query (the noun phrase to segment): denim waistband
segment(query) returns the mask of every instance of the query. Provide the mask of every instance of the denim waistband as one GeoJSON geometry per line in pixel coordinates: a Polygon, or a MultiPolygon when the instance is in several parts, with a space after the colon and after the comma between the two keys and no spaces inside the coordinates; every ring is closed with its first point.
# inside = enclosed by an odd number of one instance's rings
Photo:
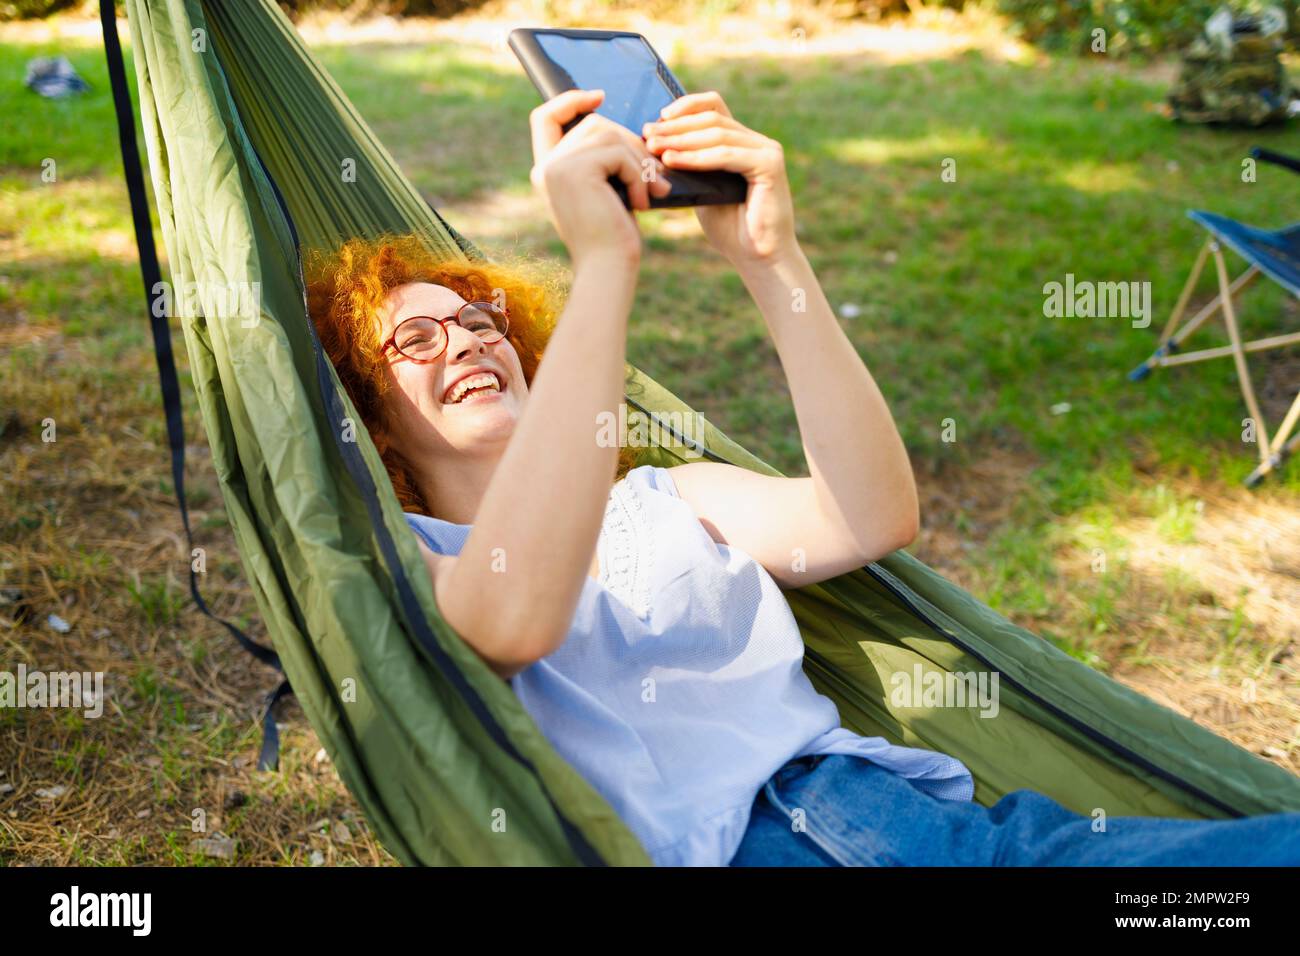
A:
{"type": "Polygon", "coordinates": [[[783,765],[766,784],[759,796],[780,813],[794,821],[798,817],[802,824],[798,831],[819,848],[825,856],[840,866],[864,865],[851,846],[846,846],[842,828],[833,825],[827,828],[809,817],[824,817],[824,809],[794,805],[803,802],[792,796],[805,791],[798,784],[801,779],[813,773],[828,754],[814,754],[795,758],[783,765]]]}
{"type": "Polygon", "coordinates": [[[812,771],[824,758],[826,754],[814,754],[793,758],[777,770],[771,779],[779,786],[787,782],[812,771]]]}

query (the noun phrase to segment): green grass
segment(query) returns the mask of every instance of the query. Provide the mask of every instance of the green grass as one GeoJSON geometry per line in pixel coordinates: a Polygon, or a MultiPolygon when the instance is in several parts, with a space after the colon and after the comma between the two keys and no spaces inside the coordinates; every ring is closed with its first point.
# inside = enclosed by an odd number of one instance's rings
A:
{"type": "MultiPolygon", "coordinates": [[[[722,89],[737,117],[785,143],[803,240],[833,303],[857,303],[863,313],[845,324],[888,394],[912,452],[922,459],[959,459],[994,442],[1019,441],[1041,458],[1049,509],[1072,510],[1133,486],[1135,447],[1151,448],[1163,467],[1235,483],[1253,467],[1252,449],[1240,441],[1241,404],[1226,364],[1160,373],[1138,386],[1122,376],[1148,352],[1202,236],[1182,210],[1202,206],[1265,225],[1283,223],[1300,192],[1300,180],[1265,166],[1254,184],[1240,182],[1240,161],[1254,142],[1280,149],[1300,147],[1296,134],[1175,127],[1148,110],[1163,92],[1125,72],[1067,59],[1047,68],[991,61],[973,54],[955,59],[889,67],[826,59],[796,66],[771,61],[678,69],[688,87],[722,89]],[[1150,329],[1134,329],[1124,319],[1046,319],[1041,287],[1069,273],[1081,279],[1150,281],[1156,312],[1150,329]],[[939,440],[945,417],[957,423],[957,442],[939,440]],[[956,160],[957,182],[941,181],[942,162],[956,160]],[[1065,416],[1048,412],[1057,401],[1071,403],[1065,416]]],[[[96,250],[104,233],[129,234],[102,54],[94,48],[68,51],[96,92],[69,102],[44,102],[11,83],[0,94],[0,110],[23,117],[0,140],[5,229],[38,261],[16,265],[5,293],[28,317],[51,319],[103,359],[141,346],[146,329],[134,310],[137,278],[129,252],[109,259],[96,250]],[[59,184],[39,182],[40,162],[50,155],[58,161],[59,184]]],[[[452,46],[324,48],[320,57],[424,193],[458,202],[492,190],[526,188],[530,159],[525,131],[534,91],[516,71],[465,64],[452,46]]],[[[669,383],[780,467],[797,470],[801,455],[787,396],[766,386],[774,355],[737,279],[707,281],[721,266],[701,248],[654,239],[663,253],[643,277],[630,347],[632,360],[669,383]]],[[[1264,283],[1243,309],[1248,332],[1275,328],[1283,296],[1264,283]]],[[[29,57],[52,50],[9,43],[0,47],[0,70],[14,76],[29,57]]],[[[1282,479],[1292,490],[1300,485],[1295,469],[1282,479]]]]}
{"type": "MultiPolygon", "coordinates": [[[[1254,466],[1253,449],[1240,441],[1241,402],[1226,364],[1162,373],[1137,386],[1123,376],[1149,353],[1202,238],[1183,210],[1202,206],[1261,225],[1284,225],[1300,194],[1300,178],[1262,166],[1256,183],[1241,183],[1241,162],[1253,143],[1284,150],[1300,148],[1297,134],[1176,127],[1148,109],[1164,92],[1127,72],[1069,60],[1042,67],[992,61],[973,54],[952,60],[890,67],[826,59],[798,66],[764,61],[678,69],[687,87],[722,89],[735,116],[785,143],[803,241],[834,304],[856,303],[863,311],[845,325],[885,388],[914,455],[942,461],[1006,441],[1022,443],[1042,459],[1048,508],[1069,511],[1134,487],[1134,455],[1151,449],[1164,469],[1236,483],[1254,466]],[[1079,279],[1151,282],[1152,326],[1135,330],[1126,319],[1050,319],[1043,317],[1043,285],[1070,272],[1079,279]],[[940,441],[942,419],[957,421],[958,442],[940,441]],[[949,157],[957,163],[957,182],[943,182],[939,172],[949,157]],[[1060,401],[1072,405],[1065,416],[1049,412],[1060,401]]],[[[366,55],[340,48],[322,50],[323,59],[423,192],[456,201],[494,190],[525,190],[530,159],[524,130],[535,95],[521,76],[461,65],[452,48],[428,47],[366,55]],[[399,87],[419,94],[393,97],[399,87]]],[[[787,396],[766,386],[774,359],[761,325],[733,276],[715,282],[719,265],[701,245],[653,238],[642,280],[630,345],[631,360],[678,390],[783,469],[799,468],[800,451],[787,396]]],[[[1259,286],[1242,312],[1248,334],[1276,329],[1284,297],[1275,287],[1259,286]]],[[[1294,471],[1282,480],[1293,490],[1300,482],[1294,471]]]]}
{"type": "MultiPolygon", "coordinates": [[[[1171,125],[1150,109],[1165,92],[1134,69],[1066,59],[1025,65],[971,55],[888,67],[868,58],[735,61],[673,67],[689,89],[720,89],[738,119],[784,143],[803,244],[834,306],[859,307],[843,324],[890,401],[923,482],[962,489],[971,465],[1002,454],[1024,463],[996,520],[977,496],[925,517],[970,546],[958,575],[979,597],[1094,667],[1155,659],[1134,607],[1194,636],[1226,661],[1250,641],[1243,600],[1217,600],[1176,567],[1142,577],[1127,556],[1126,523],[1148,519],[1168,546],[1195,544],[1203,512],[1181,484],[1233,489],[1255,464],[1255,449],[1240,440],[1244,409],[1228,362],[1160,372],[1138,385],[1124,375],[1149,353],[1203,237],[1183,211],[1202,207],[1266,227],[1300,220],[1300,178],[1263,165],[1254,184],[1240,181],[1241,162],[1253,144],[1300,153],[1300,135],[1291,131],[1229,131],[1171,125]],[[1068,274],[1087,280],[1151,282],[1152,326],[1134,330],[1127,319],[1048,319],[1042,287],[1068,274]],[[1198,605],[1225,612],[1207,629],[1198,605]],[[956,160],[957,181],[943,181],[944,160],[956,160]],[[947,419],[956,423],[956,441],[943,440],[947,419]]],[[[34,333],[0,349],[0,454],[15,439],[39,443],[40,422],[50,416],[100,501],[69,501],[53,486],[0,483],[0,536],[38,552],[58,536],[62,510],[105,503],[116,512],[164,501],[171,492],[163,424],[102,51],[96,45],[0,43],[0,225],[0,248],[15,251],[0,273],[0,334],[21,325],[34,333]],[[28,58],[65,53],[93,90],[63,103],[41,100],[20,86],[28,58]],[[124,449],[149,449],[157,470],[137,478],[118,461],[124,449]],[[46,158],[58,164],[55,183],[40,180],[46,158]]],[[[529,192],[527,117],[537,95],[507,55],[494,65],[447,45],[324,47],[318,55],[419,189],[442,209],[469,209],[480,198],[529,192]]],[[[757,454],[788,473],[804,473],[799,435],[775,352],[740,282],[699,238],[676,238],[669,213],[646,216],[647,251],[630,333],[629,358],[757,454]]],[[[148,712],[157,762],[142,766],[160,818],[152,842],[128,833],[91,851],[75,841],[67,850],[77,861],[211,863],[190,851],[188,779],[257,746],[256,723],[224,714],[195,733],[182,678],[139,661],[125,674],[137,711],[148,712]]],[[[196,674],[235,653],[215,624],[200,636],[185,581],[153,573],[129,574],[111,546],[99,540],[60,557],[51,576],[59,585],[115,594],[138,645],[176,647],[196,674]]],[[[286,740],[286,771],[250,786],[288,818],[325,814],[338,803],[327,790],[300,791],[312,756],[286,740]]],[[[224,614],[248,630],[253,605],[233,550],[209,550],[204,593],[224,595],[224,614]]],[[[1261,282],[1245,301],[1241,319],[1247,337],[1278,332],[1297,312],[1276,287],[1261,282]]],[[[302,862],[310,850],[275,840],[249,850],[248,808],[225,815],[240,860],[302,862]]],[[[220,496],[210,481],[189,483],[199,544],[229,536],[220,496]]],[[[56,769],[73,779],[115,755],[85,741],[59,754],[56,769]]],[[[563,253],[548,226],[542,221],[507,224],[543,252],[563,253]]],[[[177,339],[189,443],[205,442],[177,339]]],[[[1300,467],[1292,466],[1260,493],[1284,498],[1300,489],[1300,467]]],[[[0,711],[0,729],[22,723],[0,711]]],[[[0,826],[0,853],[12,840],[0,826]]]]}

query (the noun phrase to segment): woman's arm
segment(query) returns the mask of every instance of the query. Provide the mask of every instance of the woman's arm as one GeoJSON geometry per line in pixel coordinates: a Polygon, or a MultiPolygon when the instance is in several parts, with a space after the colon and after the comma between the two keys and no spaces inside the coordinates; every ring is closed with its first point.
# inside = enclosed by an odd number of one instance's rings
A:
{"type": "Polygon", "coordinates": [[[824,580],[864,565],[912,542],[918,529],[918,502],[909,459],[883,395],[860,357],[840,327],[805,256],[797,247],[765,264],[741,269],[741,276],[764,317],[778,353],[792,397],[810,477],[779,479],[721,463],[690,463],[670,469],[677,487],[715,538],[748,552],[784,586],[795,587],[824,580]],[[805,300],[806,312],[793,311],[796,294],[805,300]]]}
{"type": "Polygon", "coordinates": [[[603,447],[596,439],[599,413],[616,414],[624,390],[627,328],[640,260],[641,238],[635,221],[606,180],[615,173],[626,183],[635,208],[648,208],[647,184],[641,180],[642,159],[651,159],[637,137],[594,113],[561,138],[561,125],[600,101],[576,90],[538,107],[532,117],[535,153],[534,183],[544,196],[575,265],[569,297],[530,387],[524,411],[484,493],[471,530],[457,559],[430,561],[437,604],[448,622],[505,679],[555,650],[567,636],[592,560],[618,458],[618,446],[603,447]]]}
{"type": "Polygon", "coordinates": [[[664,110],[664,118],[646,128],[648,147],[672,169],[727,169],[745,175],[749,187],[745,204],[696,209],[707,238],[735,267],[763,315],[781,361],[792,396],[809,471],[809,478],[773,478],[721,463],[691,463],[670,469],[677,487],[715,538],[748,551],[786,587],[815,583],[876,559],[913,541],[918,527],[918,502],[909,460],[888,408],[872,376],[839,326],[795,235],[793,211],[781,144],[738,123],[716,91],[683,96],[664,110]]]}
{"type": "Polygon", "coordinates": [[[615,413],[624,385],[626,329],[636,281],[636,264],[620,259],[587,262],[575,276],[567,304],[532,383],[525,410],[489,484],[462,551],[449,573],[434,576],[435,595],[446,620],[506,679],[556,649],[567,635],[593,556],[618,456],[618,447],[601,447],[595,439],[598,412],[615,413]]]}

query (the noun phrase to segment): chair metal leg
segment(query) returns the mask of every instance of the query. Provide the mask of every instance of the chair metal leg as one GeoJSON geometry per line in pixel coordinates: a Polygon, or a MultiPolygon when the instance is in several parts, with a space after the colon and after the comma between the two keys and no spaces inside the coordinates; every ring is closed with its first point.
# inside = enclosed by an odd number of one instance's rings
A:
{"type": "MultiPolygon", "coordinates": [[[[1196,315],[1180,328],[1177,327],[1203,269],[1205,261],[1212,249],[1217,248],[1217,243],[1211,238],[1203,246],[1160,338],[1159,345],[1148,359],[1128,374],[1129,381],[1140,381],[1146,378],[1154,368],[1181,363],[1171,357],[1180,350],[1182,342],[1222,308],[1225,297],[1222,293],[1201,309],[1196,315]]],[[[1228,296],[1236,295],[1250,286],[1261,273],[1257,266],[1251,265],[1228,286],[1228,296]]]]}
{"type": "MultiPolygon", "coordinates": [[[[1225,297],[1222,293],[1199,312],[1172,336],[1168,343],[1169,351],[1178,351],[1181,347],[1181,343],[1197,330],[1206,321],[1223,307],[1225,297]]],[[[1252,265],[1228,285],[1227,298],[1235,296],[1247,289],[1262,274],[1258,267],[1252,265]]]]}
{"type": "Polygon", "coordinates": [[[1251,382],[1235,314],[1225,260],[1219,245],[1216,241],[1211,247],[1223,300],[1223,313],[1233,351],[1232,355],[1243,395],[1249,412],[1256,425],[1261,464],[1267,463],[1269,459],[1269,441],[1265,423],[1251,382]]]}
{"type": "Polygon", "coordinates": [[[1300,392],[1298,392],[1295,399],[1283,421],[1276,433],[1270,450],[1271,454],[1276,454],[1283,450],[1283,443],[1287,441],[1287,437],[1300,421],[1300,392]]]}
{"type": "Polygon", "coordinates": [[[1188,303],[1198,281],[1207,258],[1212,239],[1207,239],[1199,251],[1196,261],[1180,294],[1173,311],[1160,337],[1159,341],[1162,345],[1170,339],[1188,303]]]}
{"type": "Polygon", "coordinates": [[[1270,446],[1268,458],[1246,478],[1247,487],[1255,487],[1269,474],[1280,469],[1285,460],[1300,446],[1300,433],[1287,439],[1291,432],[1300,421],[1300,391],[1278,429],[1270,446]]]}
{"type": "MultiPolygon", "coordinates": [[[[1183,352],[1165,357],[1161,363],[1162,367],[1189,364],[1214,358],[1225,357],[1233,354],[1234,348],[1230,345],[1198,350],[1194,352],[1183,352]]],[[[1242,348],[1246,353],[1265,351],[1291,344],[1300,344],[1300,333],[1289,333],[1282,335],[1249,341],[1242,344],[1242,348]]]]}
{"type": "MultiPolygon", "coordinates": [[[[1269,456],[1268,460],[1259,466],[1248,475],[1244,483],[1249,489],[1257,486],[1270,474],[1279,470],[1285,462],[1300,446],[1300,433],[1293,437],[1275,453],[1269,456]]],[[[1299,395],[1296,401],[1300,401],[1299,395]]]]}
{"type": "Polygon", "coordinates": [[[1300,343],[1300,333],[1291,333],[1242,342],[1233,299],[1263,274],[1253,263],[1231,283],[1220,243],[1212,235],[1202,247],[1159,340],[1159,345],[1149,358],[1128,375],[1134,381],[1145,379],[1154,368],[1188,364],[1216,358],[1232,357],[1245,404],[1255,425],[1260,464],[1246,479],[1247,487],[1255,487],[1268,475],[1278,470],[1289,456],[1300,447],[1300,432],[1292,434],[1300,424],[1300,392],[1271,440],[1249,375],[1246,354],[1300,343]],[[1221,310],[1230,344],[1181,353],[1181,343],[1221,310]],[[1210,256],[1214,258],[1219,294],[1188,321],[1180,325],[1192,294],[1210,256]]]}

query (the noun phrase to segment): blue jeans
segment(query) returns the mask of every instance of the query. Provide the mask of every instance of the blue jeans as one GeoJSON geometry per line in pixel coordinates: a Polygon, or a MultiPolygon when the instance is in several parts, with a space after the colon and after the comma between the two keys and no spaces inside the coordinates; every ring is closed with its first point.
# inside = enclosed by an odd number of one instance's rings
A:
{"type": "Polygon", "coordinates": [[[1046,796],[1030,790],[1013,791],[988,808],[973,802],[944,800],[930,796],[905,779],[859,756],[818,755],[794,759],[777,771],[756,797],[747,831],[730,866],[1213,866],[1300,865],[1300,812],[1211,821],[1137,817],[1106,817],[1104,831],[1094,830],[1094,819],[1071,812],[1046,796]]]}

